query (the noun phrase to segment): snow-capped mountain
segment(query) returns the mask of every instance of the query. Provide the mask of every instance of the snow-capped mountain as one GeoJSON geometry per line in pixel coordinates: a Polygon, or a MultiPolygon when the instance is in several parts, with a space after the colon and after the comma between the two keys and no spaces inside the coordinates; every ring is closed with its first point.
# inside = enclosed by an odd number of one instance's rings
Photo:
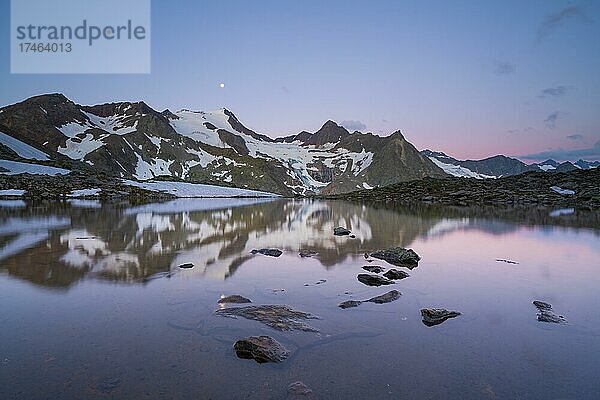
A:
{"type": "Polygon", "coordinates": [[[424,150],[420,153],[427,157],[445,172],[450,175],[460,177],[466,177],[479,179],[494,178],[516,175],[527,172],[534,171],[559,172],[567,172],[578,169],[586,169],[598,167],[600,164],[598,161],[592,162],[581,160],[577,161],[575,164],[568,161],[560,163],[551,159],[539,163],[527,164],[515,158],[499,155],[479,160],[458,160],[444,153],[430,150],[424,150]]]}
{"type": "Polygon", "coordinates": [[[22,162],[35,162],[63,168],[85,170],[123,178],[145,180],[159,177],[171,179],[261,190],[287,195],[304,195],[312,193],[338,193],[384,185],[429,176],[444,176],[443,171],[428,158],[421,155],[398,131],[387,137],[348,131],[331,120],[315,133],[304,132],[290,137],[274,139],[245,127],[227,108],[211,112],[183,110],[174,113],[168,110],[158,112],[143,102],[124,102],[87,106],[79,105],[59,93],[34,97],[0,109],[0,159],[22,162]]]}

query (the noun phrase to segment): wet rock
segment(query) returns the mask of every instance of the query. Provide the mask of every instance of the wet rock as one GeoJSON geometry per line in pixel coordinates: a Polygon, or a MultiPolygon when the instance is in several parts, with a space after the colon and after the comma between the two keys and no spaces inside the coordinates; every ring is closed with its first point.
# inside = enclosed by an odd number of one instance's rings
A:
{"type": "Polygon", "coordinates": [[[302,399],[313,400],[317,398],[313,394],[312,390],[307,387],[303,382],[298,381],[293,383],[289,385],[287,391],[289,399],[295,399],[300,400],[302,399]]]}
{"type": "Polygon", "coordinates": [[[555,314],[552,308],[551,304],[541,301],[535,300],[537,301],[533,301],[533,305],[537,308],[539,312],[537,315],[537,320],[541,322],[554,323],[566,323],[564,316],[555,314]]]}
{"type": "Polygon", "coordinates": [[[397,290],[392,290],[384,294],[366,300],[366,302],[370,302],[378,304],[382,304],[391,302],[396,300],[400,298],[401,293],[397,290]]]}
{"type": "Polygon", "coordinates": [[[497,262],[502,262],[510,264],[519,264],[518,262],[510,260],[504,259],[496,259],[497,262]]]}
{"type": "Polygon", "coordinates": [[[182,269],[191,269],[195,266],[194,265],[193,263],[184,263],[186,264],[182,264],[177,268],[182,269]]]}
{"type": "Polygon", "coordinates": [[[254,359],[257,363],[276,362],[280,362],[289,357],[290,352],[280,343],[268,336],[252,336],[239,340],[234,344],[234,348],[238,357],[244,359],[254,359]]]}
{"type": "Polygon", "coordinates": [[[373,266],[367,265],[369,266],[363,266],[362,269],[366,270],[366,271],[378,274],[384,271],[385,270],[383,267],[379,266],[371,265],[373,266]]]}
{"type": "Polygon", "coordinates": [[[356,307],[363,303],[363,301],[353,300],[348,300],[339,304],[338,307],[344,309],[356,307]]]}
{"type": "Polygon", "coordinates": [[[369,286],[377,286],[393,284],[395,282],[384,277],[376,275],[364,274],[359,274],[356,278],[362,283],[369,286]]]}
{"type": "Polygon", "coordinates": [[[240,295],[232,295],[221,298],[218,302],[218,304],[235,303],[241,304],[242,303],[249,303],[253,302],[251,300],[240,295]]]}
{"type": "Polygon", "coordinates": [[[334,235],[339,236],[341,236],[350,235],[351,231],[346,228],[342,227],[337,227],[335,228],[334,229],[334,235]]]}
{"type": "Polygon", "coordinates": [[[409,274],[403,271],[392,268],[390,270],[383,274],[383,276],[389,279],[394,280],[398,280],[406,278],[410,276],[409,274]]]}
{"type": "Polygon", "coordinates": [[[262,249],[254,249],[250,252],[253,254],[260,254],[273,257],[278,257],[282,255],[283,253],[281,250],[273,248],[264,248],[262,249]]]}
{"type": "Polygon", "coordinates": [[[348,300],[341,303],[337,306],[343,309],[351,308],[356,307],[363,303],[368,302],[379,304],[383,304],[391,302],[397,300],[401,295],[400,291],[394,290],[393,290],[381,295],[373,297],[367,300],[362,301],[354,300],[348,300]]]}
{"type": "Polygon", "coordinates": [[[369,256],[379,259],[383,260],[391,264],[398,266],[405,267],[411,269],[417,267],[419,262],[421,258],[411,249],[407,249],[399,247],[394,247],[388,249],[380,250],[369,254],[371,255],[369,256]]]}
{"type": "Polygon", "coordinates": [[[318,319],[317,316],[304,312],[295,310],[286,305],[262,305],[256,306],[231,307],[217,310],[215,313],[220,316],[234,318],[242,317],[248,319],[258,321],[277,330],[284,331],[288,331],[299,330],[307,332],[318,332],[318,330],[304,322],[304,320],[311,319],[318,319]]]}
{"type": "Polygon", "coordinates": [[[304,249],[299,252],[299,256],[303,258],[310,257],[312,257],[318,255],[319,253],[313,250],[310,250],[304,249]]]}
{"type": "Polygon", "coordinates": [[[422,321],[426,326],[432,326],[440,324],[447,320],[447,319],[456,317],[462,314],[456,311],[451,311],[444,309],[425,308],[421,309],[422,321]]]}

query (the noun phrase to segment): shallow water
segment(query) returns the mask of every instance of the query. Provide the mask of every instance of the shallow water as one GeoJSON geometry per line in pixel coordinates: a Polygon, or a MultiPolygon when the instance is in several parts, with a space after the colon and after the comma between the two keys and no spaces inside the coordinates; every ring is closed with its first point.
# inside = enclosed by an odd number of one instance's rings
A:
{"type": "MultiPolygon", "coordinates": [[[[93,398],[130,399],[285,399],[288,384],[301,380],[321,399],[387,399],[410,398],[483,399],[596,399],[600,390],[597,367],[600,363],[600,231],[587,228],[549,226],[506,220],[430,212],[359,205],[341,202],[221,199],[215,200],[183,200],[139,206],[105,205],[88,201],[35,205],[4,200],[0,206],[0,399],[70,399],[93,398]],[[321,317],[308,322],[321,332],[278,332],[258,322],[214,316],[219,297],[236,293],[251,298],[255,304],[285,304],[321,317]],[[367,287],[355,279],[366,263],[363,252],[394,246],[412,247],[423,259],[409,277],[387,287],[367,287]],[[261,364],[237,358],[232,346],[237,339],[251,335],[270,335],[293,352],[289,359],[279,364],[261,364]],[[460,311],[462,315],[431,328],[422,323],[419,311],[422,307],[441,307],[460,311]],[[366,303],[344,311],[336,306],[346,299],[364,300],[394,288],[403,293],[399,300],[388,304],[366,303]],[[548,301],[568,322],[563,325],[538,322],[532,300],[548,301]],[[249,254],[253,248],[276,247],[285,251],[280,258],[249,254]],[[357,238],[332,236],[334,226],[348,226],[357,238]],[[317,250],[317,257],[301,259],[297,254],[300,249],[317,250]],[[190,270],[179,270],[178,265],[190,262],[196,266],[190,270]],[[519,264],[509,264],[496,259],[514,260],[519,264]]],[[[370,264],[391,268],[384,261],[370,264]]]]}

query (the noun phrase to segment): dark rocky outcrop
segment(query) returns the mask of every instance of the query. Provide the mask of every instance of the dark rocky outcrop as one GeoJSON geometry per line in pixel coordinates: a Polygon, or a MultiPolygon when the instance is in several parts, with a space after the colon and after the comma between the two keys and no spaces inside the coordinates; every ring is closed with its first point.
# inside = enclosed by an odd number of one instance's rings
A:
{"type": "Polygon", "coordinates": [[[244,359],[254,359],[257,363],[276,362],[280,362],[289,357],[290,353],[283,345],[272,338],[268,336],[249,336],[234,343],[234,348],[238,357],[244,359]]]}
{"type": "Polygon", "coordinates": [[[376,275],[364,274],[358,274],[357,279],[362,283],[369,286],[377,286],[393,284],[395,282],[385,277],[384,277],[376,275]]]}
{"type": "Polygon", "coordinates": [[[217,310],[215,313],[220,316],[234,318],[240,317],[261,322],[277,330],[284,331],[288,331],[299,330],[307,332],[318,332],[318,330],[303,322],[308,319],[318,319],[317,316],[304,312],[295,310],[286,305],[261,305],[259,306],[250,306],[226,308],[217,310]]]}
{"type": "Polygon", "coordinates": [[[363,266],[362,269],[372,273],[374,273],[378,274],[384,271],[385,270],[383,267],[374,265],[366,265],[368,266],[363,266]]]}
{"type": "Polygon", "coordinates": [[[239,304],[245,303],[249,303],[253,302],[249,299],[240,295],[231,295],[222,298],[218,300],[217,304],[223,304],[234,303],[239,304]]]}
{"type": "Polygon", "coordinates": [[[431,327],[442,323],[448,319],[456,317],[462,314],[456,311],[450,311],[445,309],[425,308],[421,310],[422,322],[426,325],[431,327]]]}

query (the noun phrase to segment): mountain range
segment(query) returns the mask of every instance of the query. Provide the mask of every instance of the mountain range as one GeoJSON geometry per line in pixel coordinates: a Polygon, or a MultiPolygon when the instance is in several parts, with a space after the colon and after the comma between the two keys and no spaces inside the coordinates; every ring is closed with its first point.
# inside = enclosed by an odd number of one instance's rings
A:
{"type": "Polygon", "coordinates": [[[497,156],[481,160],[458,160],[443,153],[426,150],[420,152],[398,131],[384,137],[370,133],[350,132],[333,121],[328,121],[316,132],[303,131],[298,134],[274,139],[249,129],[230,111],[224,108],[213,112],[182,110],[176,112],[155,110],[143,102],[119,102],[88,106],[77,104],[61,94],[47,94],[29,98],[21,102],[0,108],[0,172],[17,173],[12,168],[23,163],[73,170],[126,179],[146,180],[154,179],[186,181],[267,191],[287,196],[342,193],[388,185],[428,177],[462,176],[478,178],[492,178],[539,170],[564,170],[597,167],[599,162],[557,163],[551,159],[544,163],[528,165],[514,158],[497,156]]]}

